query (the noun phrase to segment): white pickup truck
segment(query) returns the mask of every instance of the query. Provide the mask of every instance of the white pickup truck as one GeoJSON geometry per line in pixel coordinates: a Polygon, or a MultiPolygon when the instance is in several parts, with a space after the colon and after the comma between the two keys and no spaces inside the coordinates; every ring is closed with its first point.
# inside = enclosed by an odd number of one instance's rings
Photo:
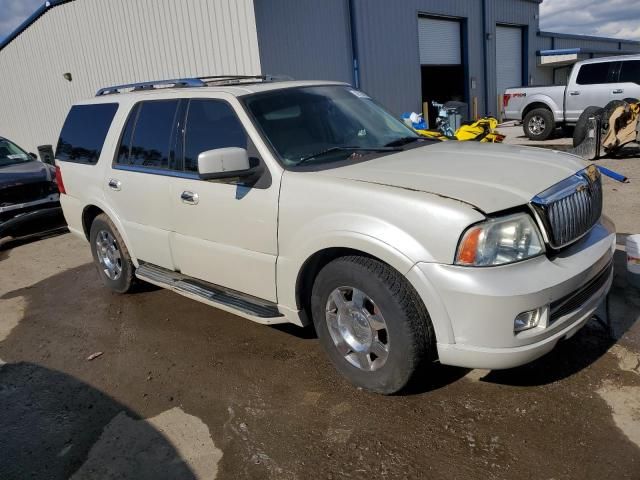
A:
{"type": "Polygon", "coordinates": [[[640,55],[627,55],[586,60],[577,63],[572,70],[566,86],[526,87],[511,88],[506,90],[503,97],[503,119],[522,121],[525,134],[532,140],[546,140],[558,126],[573,125],[577,122],[582,112],[589,106],[603,107],[613,100],[640,99],[640,55]]]}

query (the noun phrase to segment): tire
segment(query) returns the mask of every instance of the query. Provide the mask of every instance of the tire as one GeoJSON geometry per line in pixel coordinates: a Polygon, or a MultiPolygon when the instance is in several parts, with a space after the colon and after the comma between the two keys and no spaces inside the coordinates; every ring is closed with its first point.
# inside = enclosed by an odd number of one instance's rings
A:
{"type": "Polygon", "coordinates": [[[523,129],[528,138],[535,141],[540,141],[547,140],[555,130],[555,123],[552,112],[545,108],[536,108],[526,114],[523,123],[523,129]]]}
{"type": "Polygon", "coordinates": [[[623,101],[629,104],[636,103],[640,103],[638,99],[629,97],[627,99],[626,97],[623,101]]]}
{"type": "Polygon", "coordinates": [[[126,293],[130,291],[133,285],[135,268],[123,239],[112,221],[104,214],[100,214],[94,219],[90,229],[90,242],[93,258],[100,277],[105,286],[118,293],[126,293]]]}
{"type": "Polygon", "coordinates": [[[312,316],[318,337],[334,367],[354,385],[380,394],[393,394],[403,389],[422,365],[435,357],[435,337],[428,313],[417,293],[401,274],[380,261],[360,256],[340,257],[326,265],[319,273],[314,282],[311,300],[312,316]],[[342,299],[343,305],[339,307],[336,298],[342,299]],[[356,352],[363,346],[360,355],[356,352]],[[346,314],[340,314],[341,307],[346,314]]]}
{"type": "Polygon", "coordinates": [[[593,106],[589,106],[583,111],[578,120],[574,129],[573,138],[573,146],[574,148],[581,144],[585,139],[587,135],[588,129],[588,119],[592,116],[598,117],[602,115],[605,109],[593,106]]]}

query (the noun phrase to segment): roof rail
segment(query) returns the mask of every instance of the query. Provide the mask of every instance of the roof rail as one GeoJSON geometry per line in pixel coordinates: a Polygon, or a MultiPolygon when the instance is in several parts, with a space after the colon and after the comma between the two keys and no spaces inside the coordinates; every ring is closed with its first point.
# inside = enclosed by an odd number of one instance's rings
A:
{"type": "Polygon", "coordinates": [[[126,84],[102,88],[97,91],[96,96],[102,96],[120,93],[121,90],[128,90],[132,91],[149,90],[155,89],[159,86],[178,87],[204,87],[210,85],[231,85],[252,82],[267,82],[287,80],[293,80],[289,77],[284,76],[262,75],[219,75],[213,76],[154,81],[126,84]]]}
{"type": "Polygon", "coordinates": [[[130,90],[134,91],[154,89],[158,86],[167,85],[165,86],[184,87],[201,87],[206,85],[203,81],[197,78],[186,78],[182,79],[178,79],[154,81],[143,82],[126,84],[102,88],[97,91],[96,96],[101,96],[119,93],[122,90],[130,90]]]}

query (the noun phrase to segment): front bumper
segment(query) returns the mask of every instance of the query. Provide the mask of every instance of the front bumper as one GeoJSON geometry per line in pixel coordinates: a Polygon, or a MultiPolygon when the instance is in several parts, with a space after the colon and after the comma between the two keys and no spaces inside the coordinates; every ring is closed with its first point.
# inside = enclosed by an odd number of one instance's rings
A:
{"type": "Polygon", "coordinates": [[[419,263],[410,273],[417,288],[429,310],[436,331],[439,360],[444,364],[473,368],[503,369],[519,366],[534,360],[552,350],[560,340],[571,337],[590,319],[611,287],[613,276],[612,262],[615,249],[615,227],[605,217],[584,239],[553,258],[542,256],[519,263],[498,267],[474,268],[437,264],[419,263]],[[514,333],[514,319],[518,314],[541,307],[543,314],[538,327],[518,333],[514,333]]]}
{"type": "Polygon", "coordinates": [[[8,207],[0,207],[0,238],[7,236],[20,236],[28,234],[47,231],[64,226],[65,224],[64,218],[57,194],[42,199],[17,205],[12,205],[8,207]]]}

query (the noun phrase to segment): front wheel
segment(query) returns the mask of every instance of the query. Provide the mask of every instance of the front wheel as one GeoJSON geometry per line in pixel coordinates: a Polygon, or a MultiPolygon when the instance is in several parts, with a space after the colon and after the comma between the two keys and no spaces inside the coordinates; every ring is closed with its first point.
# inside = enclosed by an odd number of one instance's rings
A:
{"type": "Polygon", "coordinates": [[[523,128],[525,133],[529,139],[538,141],[547,140],[553,132],[555,128],[555,123],[552,112],[545,108],[536,108],[527,113],[523,121],[523,128]]]}
{"type": "Polygon", "coordinates": [[[359,387],[382,394],[393,394],[404,388],[425,360],[432,359],[435,355],[433,327],[425,307],[413,288],[402,275],[384,263],[366,257],[350,256],[332,261],[320,271],[313,285],[311,303],[313,320],[319,339],[336,369],[353,384],[359,387]]]}

